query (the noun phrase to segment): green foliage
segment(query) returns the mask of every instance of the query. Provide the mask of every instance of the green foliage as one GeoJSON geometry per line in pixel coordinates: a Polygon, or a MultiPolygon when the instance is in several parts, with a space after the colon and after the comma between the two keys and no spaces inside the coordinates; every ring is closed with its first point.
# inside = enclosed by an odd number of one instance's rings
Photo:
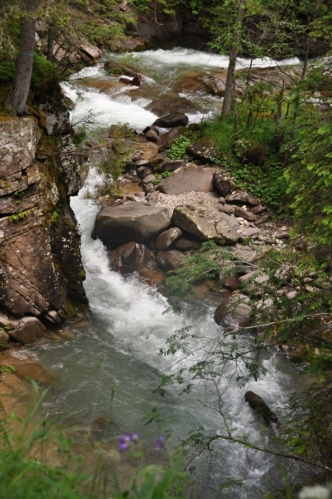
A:
{"type": "Polygon", "coordinates": [[[86,126],[82,125],[78,127],[77,128],[72,136],[72,141],[76,144],[81,144],[85,142],[87,138],[87,130],[86,126]]]}
{"type": "Polygon", "coordinates": [[[134,139],[133,131],[129,128],[127,124],[122,125],[112,125],[110,131],[113,140],[111,149],[104,149],[103,158],[97,165],[97,170],[105,175],[106,179],[105,184],[105,189],[101,190],[110,190],[111,194],[117,194],[119,191],[119,180],[124,171],[127,159],[132,151],[130,144],[130,140],[134,139]]]}
{"type": "MultiPolygon", "coordinates": [[[[38,54],[34,54],[34,61],[31,84],[32,89],[36,92],[45,91],[50,88],[51,88],[59,82],[59,77],[53,64],[45,59],[44,57],[38,54]]],[[[0,58],[0,84],[6,85],[12,83],[13,81],[16,69],[15,62],[12,58],[4,59],[0,58]]]]}
{"type": "Polygon", "coordinates": [[[56,206],[51,214],[50,219],[51,223],[56,224],[60,221],[60,217],[62,210],[63,206],[61,200],[56,206]]]}
{"type": "Polygon", "coordinates": [[[28,217],[34,210],[33,207],[32,209],[24,211],[19,212],[8,216],[8,220],[10,223],[20,221],[28,217]]]}
{"type": "Polygon", "coordinates": [[[189,138],[185,136],[181,136],[173,141],[170,148],[168,152],[168,157],[174,160],[178,159],[182,159],[185,156],[187,147],[191,142],[189,138]]]}
{"type": "Polygon", "coordinates": [[[310,388],[298,394],[294,394],[290,401],[285,417],[285,427],[281,436],[286,441],[292,452],[314,459],[318,457],[327,465],[331,465],[332,461],[332,426],[330,420],[330,416],[332,409],[332,391],[331,380],[327,379],[318,383],[311,384],[310,388]]]}
{"type": "MultiPolygon", "coordinates": [[[[35,400],[28,410],[26,417],[21,421],[15,412],[0,419],[0,497],[20,499],[102,499],[110,498],[117,499],[180,499],[182,487],[188,474],[180,471],[181,459],[171,459],[169,466],[162,468],[157,465],[143,466],[140,472],[132,477],[132,485],[124,492],[119,485],[116,476],[111,477],[107,475],[100,490],[96,485],[101,471],[100,463],[96,463],[95,473],[91,475],[82,471],[82,459],[72,453],[72,442],[56,427],[55,423],[42,418],[38,423],[31,426],[47,394],[48,389],[40,394],[36,383],[32,382],[35,392],[35,400]],[[57,465],[50,465],[42,462],[45,447],[49,445],[57,450],[57,465]],[[113,493],[109,493],[109,485],[114,481],[113,493]],[[38,459],[37,455],[42,457],[38,459]]],[[[139,454],[137,458],[141,459],[143,455],[139,454]]],[[[12,372],[8,366],[7,372],[12,372]]],[[[133,453],[132,459],[136,458],[133,453]]]]}
{"type": "MultiPolygon", "coordinates": [[[[193,255],[186,258],[185,259],[180,269],[168,272],[168,276],[166,282],[166,289],[169,294],[182,300],[187,294],[192,292],[192,288],[195,283],[217,278],[220,272],[221,263],[219,258],[217,258],[218,252],[218,247],[214,242],[210,241],[203,243],[201,249],[193,255]]],[[[227,257],[230,257],[230,252],[225,250],[227,257]]]]}
{"type": "Polygon", "coordinates": [[[31,88],[36,91],[45,91],[52,88],[53,86],[58,84],[59,80],[59,76],[53,63],[47,60],[41,55],[34,53],[34,62],[32,76],[31,84],[31,88]]]}
{"type": "Polygon", "coordinates": [[[306,232],[318,243],[332,247],[332,204],[331,200],[332,178],[331,165],[332,149],[331,145],[332,123],[332,115],[328,112],[324,116],[312,113],[302,116],[298,120],[295,136],[293,142],[296,148],[284,175],[288,185],[287,190],[298,229],[306,232]]]}

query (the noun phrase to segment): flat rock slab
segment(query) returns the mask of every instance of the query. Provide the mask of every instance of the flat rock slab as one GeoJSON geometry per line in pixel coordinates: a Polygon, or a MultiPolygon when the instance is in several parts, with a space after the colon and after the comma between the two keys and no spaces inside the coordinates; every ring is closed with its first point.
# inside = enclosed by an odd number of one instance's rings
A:
{"type": "Polygon", "coordinates": [[[199,238],[204,241],[212,239],[220,244],[234,244],[244,237],[246,229],[242,227],[235,217],[226,214],[219,211],[217,205],[212,203],[197,204],[176,206],[172,219],[173,224],[185,231],[199,238]]]}
{"type": "Polygon", "coordinates": [[[189,163],[188,164],[174,171],[174,173],[169,177],[163,180],[158,184],[157,189],[163,193],[170,195],[175,195],[193,191],[198,192],[212,192],[214,189],[213,177],[217,170],[216,168],[206,168],[189,163]]]}
{"type": "Polygon", "coordinates": [[[95,239],[99,238],[108,248],[113,249],[132,241],[139,243],[143,243],[152,238],[157,236],[163,231],[167,229],[170,225],[172,214],[172,209],[164,207],[158,207],[152,203],[140,203],[130,202],[120,205],[107,207],[102,209],[97,216],[92,236],[95,239]]]}

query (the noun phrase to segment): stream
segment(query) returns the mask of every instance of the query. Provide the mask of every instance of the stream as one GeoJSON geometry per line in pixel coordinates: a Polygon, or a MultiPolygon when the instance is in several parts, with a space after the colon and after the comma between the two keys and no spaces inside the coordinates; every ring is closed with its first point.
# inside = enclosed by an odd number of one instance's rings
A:
{"type": "MultiPolygon", "coordinates": [[[[141,418],[156,405],[175,432],[168,448],[174,448],[190,429],[201,427],[204,434],[214,436],[223,431],[222,419],[216,412],[216,395],[208,383],[196,382],[192,394],[179,396],[175,388],[169,387],[164,398],[153,392],[162,373],[175,373],[179,367],[187,368],[195,361],[202,360],[207,350],[222,329],[214,323],[213,315],[218,302],[207,299],[192,299],[183,304],[181,316],[164,312],[169,306],[167,299],[154,287],[150,287],[136,274],[123,276],[112,271],[106,251],[101,242],[92,240],[90,236],[99,207],[94,201],[86,199],[86,194],[100,179],[92,167],[85,186],[70,202],[82,231],[82,254],[86,275],[85,288],[89,301],[91,313],[79,324],[69,322],[63,326],[75,334],[73,338],[60,342],[43,341],[29,348],[29,353],[44,364],[56,377],[57,381],[49,394],[44,407],[49,417],[68,418],[82,425],[89,425],[95,418],[111,415],[117,426],[117,433],[138,431],[145,443],[148,455],[159,433],[155,424],[144,426],[141,418]],[[159,350],[165,347],[167,338],[177,330],[193,324],[192,334],[196,337],[188,342],[192,354],[187,358],[159,355],[159,350]]],[[[220,98],[211,97],[199,91],[186,93],[186,86],[183,82],[200,73],[223,74],[228,63],[228,58],[185,49],[175,49],[171,51],[157,50],[128,55],[145,75],[144,84],[140,87],[119,86],[118,79],[104,72],[102,63],[84,70],[63,86],[66,93],[76,105],[72,113],[73,123],[83,123],[88,115],[94,117],[90,127],[96,134],[115,123],[127,123],[139,131],[152,124],[157,116],[151,109],[151,103],[162,94],[174,93],[188,101],[188,115],[191,123],[213,116],[221,107],[220,98]]],[[[187,490],[187,498],[232,498],[255,499],[262,498],[268,491],[284,485],[283,472],[300,481],[305,468],[291,462],[238,445],[224,441],[217,444],[210,458],[200,457],[192,473],[193,484],[187,490]]],[[[273,447],[274,430],[264,425],[244,401],[244,393],[250,388],[262,396],[281,420],[286,401],[292,391],[306,386],[306,381],[285,355],[274,350],[267,350],[263,355],[263,364],[268,373],[241,389],[236,382],[236,368],[233,364],[227,366],[218,380],[218,389],[223,392],[224,410],[236,437],[247,435],[252,443],[264,447],[273,447]]],[[[269,59],[253,61],[255,66],[263,67],[273,64],[269,59]]],[[[243,337],[237,340],[245,346],[249,340],[243,337]]],[[[239,60],[241,66],[248,66],[251,61],[239,60]]],[[[296,59],[284,62],[293,65],[296,59]]]]}

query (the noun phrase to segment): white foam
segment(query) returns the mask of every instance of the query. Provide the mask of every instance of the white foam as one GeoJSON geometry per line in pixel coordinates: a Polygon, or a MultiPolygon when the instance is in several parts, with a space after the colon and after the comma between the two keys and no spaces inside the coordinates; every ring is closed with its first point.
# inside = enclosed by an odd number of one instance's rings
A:
{"type": "MultiPolygon", "coordinates": [[[[71,119],[73,126],[83,124],[92,129],[108,127],[113,124],[128,124],[138,130],[142,130],[147,126],[152,124],[155,120],[157,116],[141,107],[139,103],[132,101],[129,95],[123,95],[114,99],[109,95],[101,92],[95,89],[88,89],[77,85],[73,86],[66,83],[61,85],[66,95],[73,101],[75,106],[71,114],[71,119]]],[[[149,102],[147,98],[145,102],[149,102]]]]}
{"type": "MultiPolygon", "coordinates": [[[[163,67],[168,66],[172,68],[177,66],[197,68],[213,68],[228,69],[229,57],[225,55],[212,54],[192,49],[180,48],[175,48],[171,51],[162,49],[145,51],[135,55],[138,60],[143,60],[150,63],[154,63],[158,67],[163,67]]],[[[250,59],[242,58],[238,58],[236,68],[239,69],[252,65],[252,67],[267,67],[291,65],[299,64],[299,58],[294,58],[278,61],[268,58],[257,58],[252,61],[250,59]]]]}

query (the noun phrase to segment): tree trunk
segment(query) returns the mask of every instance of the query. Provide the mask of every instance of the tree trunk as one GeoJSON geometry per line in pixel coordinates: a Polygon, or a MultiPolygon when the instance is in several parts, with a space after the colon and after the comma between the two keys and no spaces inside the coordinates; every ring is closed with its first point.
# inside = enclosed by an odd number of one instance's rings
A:
{"type": "Polygon", "coordinates": [[[230,57],[226,81],[224,98],[222,110],[222,116],[226,116],[229,112],[231,108],[232,104],[234,87],[234,77],[237,58],[238,50],[238,45],[240,38],[240,33],[243,20],[244,16],[246,0],[239,0],[238,5],[236,24],[234,30],[233,42],[230,49],[230,57]]]}
{"type": "Polygon", "coordinates": [[[47,60],[53,62],[54,57],[53,54],[54,44],[56,28],[54,24],[52,23],[50,23],[48,27],[47,54],[47,60]]]}
{"type": "Polygon", "coordinates": [[[16,72],[13,84],[8,99],[8,106],[16,115],[24,115],[26,108],[26,104],[30,88],[33,63],[33,55],[35,43],[35,36],[36,18],[35,16],[40,0],[28,0],[26,7],[26,15],[23,19],[21,25],[21,33],[19,53],[16,68],[16,72]]]}

